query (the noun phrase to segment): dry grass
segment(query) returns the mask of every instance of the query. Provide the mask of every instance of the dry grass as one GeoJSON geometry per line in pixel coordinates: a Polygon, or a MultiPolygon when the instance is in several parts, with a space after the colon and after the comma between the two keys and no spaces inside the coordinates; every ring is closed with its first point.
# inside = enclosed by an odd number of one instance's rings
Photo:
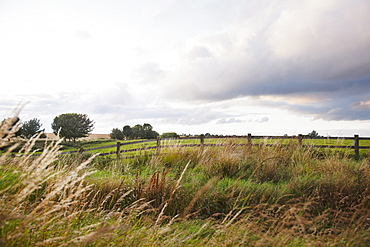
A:
{"type": "MultiPolygon", "coordinates": [[[[323,153],[318,156],[316,150],[300,148],[294,142],[287,145],[278,144],[274,146],[241,147],[228,140],[222,148],[181,148],[174,145],[165,155],[134,160],[130,163],[117,162],[102,164],[94,161],[94,157],[70,156],[59,156],[59,139],[47,143],[41,156],[32,156],[31,148],[37,139],[37,135],[25,145],[22,152],[26,154],[20,157],[0,156],[0,231],[0,245],[8,246],[231,246],[366,246],[370,244],[369,218],[370,212],[370,170],[368,160],[356,161],[345,155],[323,153]]],[[[20,126],[12,126],[15,118],[11,118],[0,125],[0,145],[8,145],[13,142],[14,134],[20,126]]],[[[7,155],[15,148],[16,144],[9,147],[7,155]]]]}

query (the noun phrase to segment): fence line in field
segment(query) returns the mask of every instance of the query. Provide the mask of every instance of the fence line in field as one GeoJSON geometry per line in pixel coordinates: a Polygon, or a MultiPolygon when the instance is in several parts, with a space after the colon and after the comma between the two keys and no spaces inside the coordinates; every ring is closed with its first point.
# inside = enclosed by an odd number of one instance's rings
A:
{"type": "MultiPolygon", "coordinates": [[[[70,151],[61,152],[61,154],[82,153],[88,151],[98,150],[103,149],[116,147],[116,151],[107,152],[98,154],[101,156],[116,154],[117,159],[121,159],[121,153],[133,152],[151,149],[156,149],[156,153],[159,154],[162,148],[172,147],[174,145],[162,145],[160,141],[177,140],[199,139],[199,144],[176,144],[177,147],[193,147],[198,146],[202,148],[207,147],[223,146],[225,144],[205,144],[203,140],[208,139],[247,139],[247,143],[243,144],[235,144],[238,146],[253,146],[262,145],[259,143],[253,143],[254,139],[297,139],[297,144],[303,147],[330,148],[336,148],[353,149],[354,151],[355,157],[359,157],[359,153],[360,149],[370,149],[370,146],[360,146],[360,140],[370,140],[370,138],[364,137],[359,137],[359,135],[354,135],[354,137],[326,137],[308,138],[313,139],[352,140],[354,141],[353,145],[349,146],[339,145],[303,145],[303,140],[309,136],[300,135],[296,136],[253,136],[249,133],[248,135],[244,136],[216,136],[206,137],[205,135],[201,135],[197,137],[182,137],[173,139],[171,138],[162,139],[159,137],[156,139],[143,140],[139,140],[122,143],[119,140],[116,144],[93,148],[70,151]],[[121,150],[122,146],[142,143],[146,143],[149,142],[156,142],[155,146],[131,149],[127,149],[121,150]]],[[[264,144],[263,145],[272,146],[275,144],[264,144]]],[[[34,154],[34,156],[39,156],[38,154],[34,154]]],[[[133,158],[131,157],[125,157],[128,158],[133,158]]]]}
{"type": "MultiPolygon", "coordinates": [[[[370,146],[360,146],[360,140],[370,140],[370,138],[364,137],[359,137],[359,135],[354,135],[354,137],[325,137],[309,138],[312,139],[326,139],[339,140],[337,139],[346,140],[354,140],[354,144],[350,146],[340,145],[303,145],[303,140],[308,138],[304,135],[292,136],[252,136],[250,133],[246,136],[228,136],[205,137],[203,134],[198,137],[185,137],[173,139],[162,139],[165,140],[177,140],[198,139],[201,141],[197,144],[179,144],[175,146],[180,147],[193,147],[197,146],[202,147],[208,147],[223,146],[223,144],[205,144],[203,140],[208,139],[232,138],[239,139],[247,139],[249,143],[243,144],[235,144],[238,146],[248,146],[246,145],[255,146],[262,144],[253,143],[253,139],[297,139],[300,146],[304,147],[327,148],[334,148],[353,149],[356,157],[359,157],[359,149],[370,149],[370,146]]],[[[99,154],[103,156],[105,155],[116,154],[117,159],[121,159],[120,154],[123,153],[137,151],[152,149],[156,149],[156,153],[158,154],[162,148],[172,147],[174,145],[161,145],[162,140],[159,136],[156,140],[150,140],[137,141],[125,143],[117,142],[117,144],[104,147],[100,147],[95,149],[101,149],[109,147],[116,146],[116,151],[104,153],[99,154]],[[146,147],[142,148],[121,150],[121,146],[143,142],[152,142],[156,141],[156,146],[146,147]]],[[[263,144],[268,146],[272,146],[275,144],[263,144]]],[[[132,158],[131,156],[126,158],[132,158]]]]}

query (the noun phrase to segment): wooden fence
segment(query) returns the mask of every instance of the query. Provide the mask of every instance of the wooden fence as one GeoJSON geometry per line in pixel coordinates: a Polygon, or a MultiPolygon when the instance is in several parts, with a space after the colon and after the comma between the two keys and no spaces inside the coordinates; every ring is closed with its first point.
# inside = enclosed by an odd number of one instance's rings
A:
{"type": "MultiPolygon", "coordinates": [[[[135,141],[123,143],[119,142],[115,145],[101,147],[89,150],[102,149],[116,146],[116,151],[112,152],[105,153],[101,153],[102,156],[107,155],[116,154],[117,159],[120,159],[122,153],[144,150],[156,149],[156,154],[160,153],[162,148],[172,147],[169,145],[162,145],[162,141],[175,140],[198,139],[200,143],[192,144],[185,144],[175,145],[178,147],[193,147],[197,146],[202,147],[221,146],[225,144],[206,144],[204,139],[226,139],[224,138],[233,139],[246,139],[248,143],[236,145],[246,145],[253,146],[262,145],[259,143],[253,143],[253,140],[262,139],[282,140],[283,139],[297,139],[297,145],[304,147],[327,148],[332,148],[353,149],[355,157],[359,157],[360,149],[370,149],[370,146],[360,146],[360,140],[370,140],[370,137],[359,137],[359,135],[354,135],[354,137],[324,137],[310,138],[307,136],[302,135],[294,136],[254,136],[251,134],[244,136],[218,136],[206,137],[203,135],[196,137],[183,137],[175,139],[162,139],[159,137],[156,139],[135,141]],[[304,139],[309,139],[344,140],[353,140],[353,145],[304,145],[303,142],[304,139]],[[147,147],[135,149],[126,149],[122,150],[121,147],[125,145],[141,143],[145,143],[146,142],[156,142],[156,145],[154,146],[147,147]]],[[[264,145],[271,146],[276,144],[266,144],[264,145]]],[[[84,150],[88,151],[88,149],[84,150]]]]}
{"type": "MultiPolygon", "coordinates": [[[[339,140],[353,140],[353,145],[304,145],[303,142],[304,139],[312,139],[306,136],[302,135],[292,136],[254,136],[251,134],[244,136],[216,136],[206,137],[205,135],[201,135],[197,137],[183,137],[175,139],[161,139],[159,136],[157,139],[145,140],[135,140],[128,142],[122,143],[118,141],[116,144],[101,147],[86,149],[82,149],[71,151],[61,152],[61,154],[77,153],[81,153],[90,151],[103,149],[116,147],[116,150],[111,152],[101,153],[98,155],[103,156],[115,154],[117,159],[122,159],[121,154],[126,153],[152,149],[156,149],[156,154],[161,153],[161,148],[171,147],[171,145],[162,145],[162,141],[177,140],[198,139],[200,142],[193,144],[185,144],[175,145],[178,147],[194,147],[198,146],[202,148],[208,146],[206,147],[217,146],[221,146],[225,144],[209,144],[205,143],[205,139],[246,139],[248,143],[236,144],[241,146],[244,145],[254,146],[261,145],[260,140],[258,143],[254,143],[253,140],[264,139],[277,140],[290,139],[297,140],[297,144],[303,147],[330,148],[334,148],[353,149],[355,157],[359,157],[360,149],[370,149],[370,146],[361,146],[360,143],[361,140],[370,140],[370,137],[359,137],[359,135],[354,135],[354,137],[324,137],[312,138],[314,139],[339,140]],[[155,146],[151,146],[147,147],[132,149],[122,149],[123,146],[134,144],[145,143],[149,142],[155,142],[155,146]]],[[[265,144],[263,145],[271,146],[276,144],[265,144]]],[[[135,156],[125,157],[126,158],[131,158],[135,156]]],[[[38,154],[34,154],[34,156],[38,156],[38,154]]]]}

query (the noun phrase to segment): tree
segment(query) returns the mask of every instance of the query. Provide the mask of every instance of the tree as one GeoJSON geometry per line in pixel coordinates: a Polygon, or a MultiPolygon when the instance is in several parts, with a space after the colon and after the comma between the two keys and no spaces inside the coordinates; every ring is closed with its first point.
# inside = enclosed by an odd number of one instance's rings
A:
{"type": "Polygon", "coordinates": [[[110,134],[110,138],[113,139],[123,140],[124,138],[123,132],[119,129],[118,128],[114,128],[110,134]]]}
{"type": "Polygon", "coordinates": [[[319,134],[314,130],[307,135],[309,138],[315,138],[319,137],[319,134]]]}
{"type": "Polygon", "coordinates": [[[122,130],[122,133],[125,139],[128,139],[132,137],[132,130],[130,126],[129,125],[125,125],[122,130]]]}
{"type": "Polygon", "coordinates": [[[162,134],[161,137],[162,138],[179,138],[179,135],[177,133],[173,132],[166,132],[162,134]]]}
{"type": "Polygon", "coordinates": [[[138,124],[133,127],[132,128],[132,137],[135,139],[143,138],[144,134],[143,126],[139,124],[138,124]]]}
{"type": "Polygon", "coordinates": [[[119,128],[114,128],[110,134],[111,138],[116,139],[122,140],[123,139],[155,139],[155,138],[160,135],[155,131],[154,131],[152,126],[150,124],[146,123],[144,125],[136,124],[132,129],[129,125],[125,125],[122,130],[118,129],[119,128]]]}
{"type": "Polygon", "coordinates": [[[146,123],[143,125],[138,124],[131,128],[132,134],[131,132],[131,137],[134,139],[155,139],[155,138],[160,135],[155,131],[154,131],[152,126],[150,124],[146,123]]]}
{"type": "Polygon", "coordinates": [[[149,139],[156,139],[159,135],[159,133],[153,130],[152,129],[151,135],[149,139]]]}
{"type": "Polygon", "coordinates": [[[143,127],[142,125],[143,131],[143,138],[146,139],[155,139],[159,134],[153,130],[153,128],[150,124],[146,123],[144,123],[143,127]]]}
{"type": "Polygon", "coordinates": [[[44,132],[44,129],[41,130],[41,128],[42,124],[41,124],[39,119],[35,118],[24,122],[21,127],[20,130],[20,136],[25,137],[23,138],[29,139],[33,136],[41,132],[44,132]]]}
{"type": "Polygon", "coordinates": [[[58,134],[63,137],[69,140],[73,140],[74,143],[77,138],[86,137],[94,128],[94,124],[92,120],[90,120],[86,114],[69,113],[65,114],[62,114],[54,118],[54,120],[51,126],[54,134],[58,134]]]}

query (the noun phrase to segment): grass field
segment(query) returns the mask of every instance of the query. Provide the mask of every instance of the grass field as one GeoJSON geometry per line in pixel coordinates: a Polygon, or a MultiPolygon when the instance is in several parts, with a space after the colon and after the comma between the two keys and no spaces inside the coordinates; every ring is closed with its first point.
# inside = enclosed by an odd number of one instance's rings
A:
{"type": "MultiPolygon", "coordinates": [[[[76,142],[62,142],[60,150],[63,152],[76,152],[82,149],[91,154],[115,152],[118,148],[116,147],[118,140],[106,139],[82,139],[76,142]],[[115,147],[103,148],[106,146],[113,146],[115,147]],[[88,150],[95,148],[97,150],[88,150]]],[[[353,146],[353,140],[344,139],[344,138],[331,139],[327,138],[317,139],[307,139],[309,138],[303,140],[302,145],[320,145],[343,146],[349,147],[353,146]]],[[[125,152],[125,150],[134,149],[143,149],[156,146],[156,141],[155,141],[126,145],[126,143],[140,141],[142,140],[120,140],[121,146],[121,151],[125,152]]],[[[208,145],[225,143],[225,141],[231,142],[237,144],[247,144],[248,142],[247,138],[240,138],[237,137],[233,138],[204,138],[204,144],[208,145]]],[[[162,140],[161,143],[162,146],[175,146],[201,144],[198,136],[190,139],[162,140]]],[[[297,139],[291,138],[282,139],[264,138],[252,139],[253,144],[258,144],[258,145],[279,143],[280,144],[292,144],[297,143],[297,139]]],[[[40,155],[45,145],[45,140],[37,140],[33,146],[33,150],[39,150],[35,153],[40,155]]],[[[360,146],[370,146],[370,140],[360,140],[360,146]]],[[[21,146],[26,143],[21,141],[21,145],[12,153],[15,154],[21,149],[21,146]]],[[[137,152],[124,153],[123,155],[130,156],[136,155],[137,152]]],[[[368,150],[361,150],[361,154],[366,154],[368,150]]],[[[0,154],[4,153],[4,148],[0,150],[0,154]]],[[[109,156],[113,158],[114,154],[109,156]]]]}
{"type": "MultiPolygon", "coordinates": [[[[7,246],[368,246],[370,242],[370,190],[370,166],[368,154],[364,154],[358,159],[351,158],[353,150],[321,149],[298,146],[296,142],[275,141],[275,146],[260,145],[251,147],[235,145],[241,140],[214,140],[223,147],[179,147],[178,141],[166,141],[171,147],[163,149],[163,154],[151,156],[143,150],[136,158],[119,160],[79,153],[60,155],[61,141],[49,142],[43,149],[42,156],[0,157],[0,246],[7,246]]],[[[6,146],[9,154],[14,147],[9,142],[9,126],[2,126],[0,133],[1,145],[6,146]]],[[[80,144],[85,148],[104,146],[115,141],[80,144]]],[[[35,143],[25,145],[23,153],[29,153],[35,143]]]]}
{"type": "MultiPolygon", "coordinates": [[[[342,138],[334,139],[327,139],[304,139],[302,143],[304,145],[320,145],[343,146],[349,147],[353,146],[353,140],[347,140],[342,138]]],[[[236,144],[247,144],[248,142],[247,138],[205,138],[204,143],[206,145],[231,143],[236,144]]],[[[200,144],[200,138],[193,138],[191,139],[184,139],[162,140],[160,145],[165,146],[178,147],[182,145],[191,145],[200,144]]],[[[117,140],[97,140],[95,141],[85,141],[79,142],[79,148],[88,149],[93,148],[97,148],[117,144],[117,140]]],[[[254,144],[280,144],[293,145],[299,142],[295,139],[281,139],[263,138],[258,139],[253,139],[252,142],[254,144]]],[[[141,143],[127,145],[125,144],[136,140],[128,140],[126,141],[119,141],[121,144],[121,151],[132,149],[145,149],[145,147],[156,147],[156,141],[141,143]]],[[[118,149],[115,147],[110,147],[112,148],[107,148],[90,151],[88,152],[95,153],[101,153],[114,152],[118,149]]],[[[370,146],[370,140],[361,140],[360,146],[370,146]]],[[[64,148],[63,151],[74,151],[79,150],[73,146],[68,148],[64,148]]],[[[368,150],[364,149],[359,151],[362,156],[367,156],[368,150]]],[[[133,152],[122,154],[131,157],[139,152],[133,152]]],[[[62,145],[66,146],[70,145],[70,143],[62,143],[62,145]]],[[[339,149],[337,150],[341,150],[344,152],[348,152],[344,148],[339,149]]],[[[154,153],[154,151],[150,149],[149,153],[154,153]]],[[[109,157],[113,158],[114,154],[109,157]]],[[[166,149],[163,150],[166,152],[166,149]]]]}

